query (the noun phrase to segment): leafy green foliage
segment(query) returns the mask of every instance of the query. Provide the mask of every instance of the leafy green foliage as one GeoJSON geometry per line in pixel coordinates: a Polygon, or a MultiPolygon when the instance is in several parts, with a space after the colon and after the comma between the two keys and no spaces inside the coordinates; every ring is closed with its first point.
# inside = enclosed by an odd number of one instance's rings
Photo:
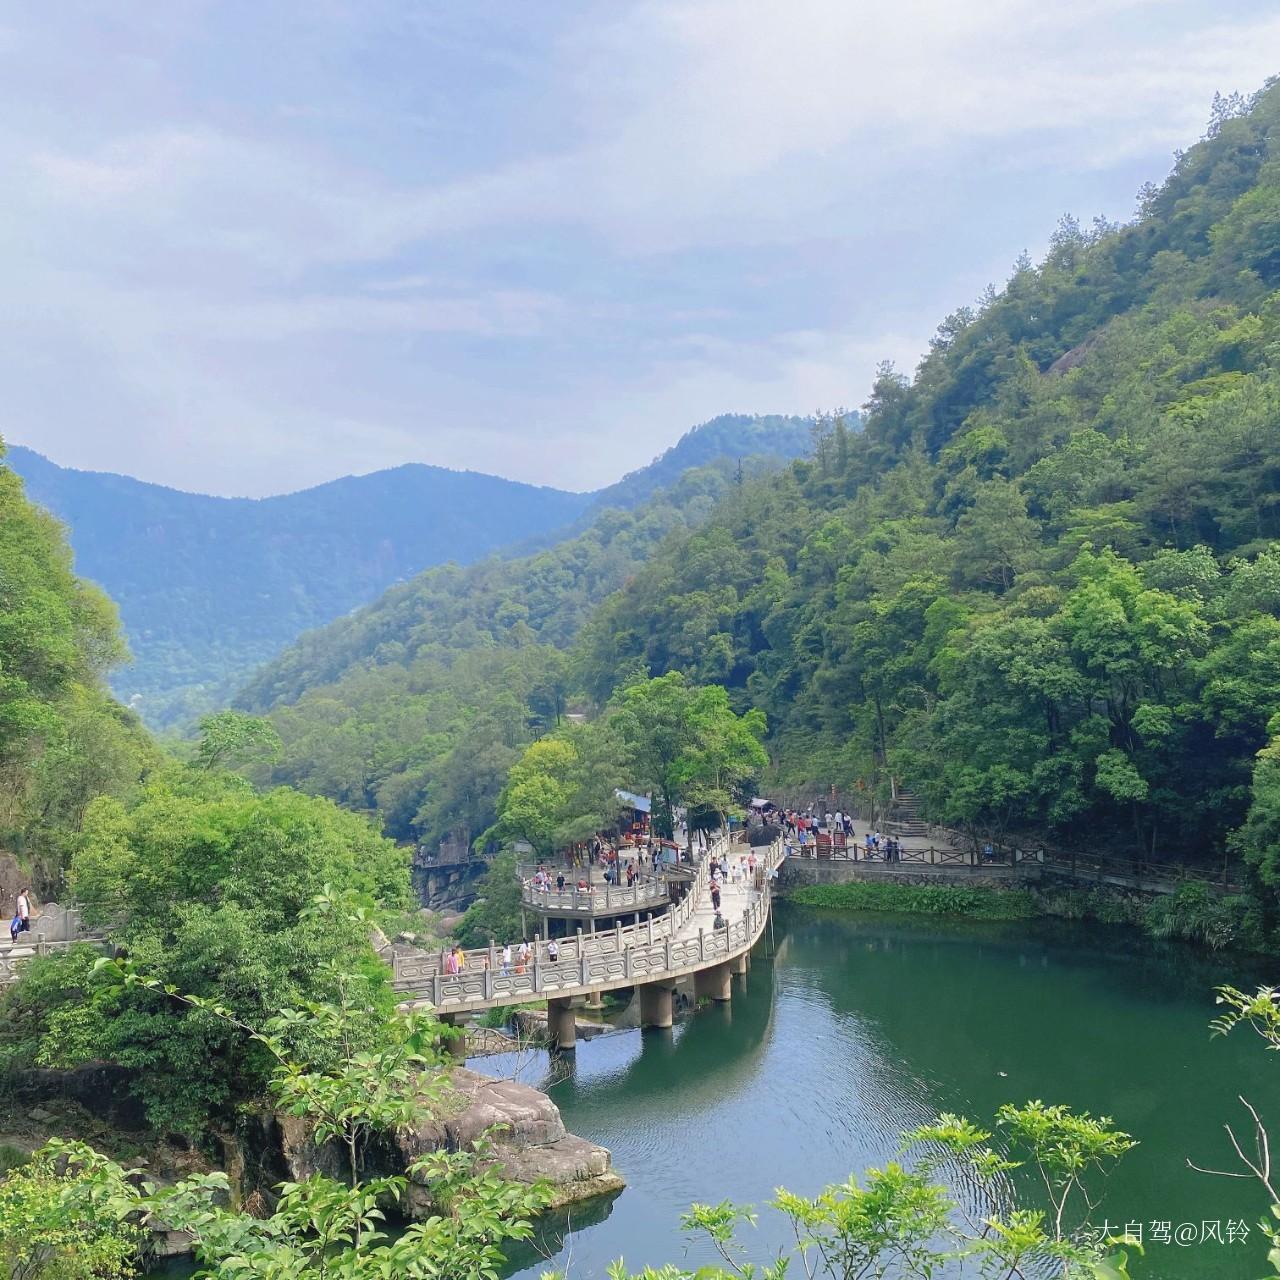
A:
{"type": "Polygon", "coordinates": [[[270,721],[235,711],[227,710],[203,718],[199,725],[200,732],[194,758],[199,767],[209,769],[217,767],[232,768],[240,767],[262,760],[274,760],[280,753],[282,745],[279,735],[270,721]]]}
{"type": "Polygon", "coordinates": [[[734,712],[724,689],[715,685],[700,687],[692,685],[681,672],[673,671],[650,680],[636,679],[626,683],[610,706],[608,721],[626,744],[635,784],[652,789],[668,824],[678,805],[715,814],[723,827],[730,812],[738,811],[745,791],[761,774],[769,761],[760,741],[766,729],[763,713],[753,710],[740,717],[734,712]]]}
{"type": "MultiPolygon", "coordinates": [[[[336,998],[340,992],[369,1009],[365,1035],[371,1038],[391,998],[384,970],[369,947],[370,912],[380,906],[400,907],[410,901],[406,858],[362,819],[324,801],[281,789],[260,796],[238,776],[173,766],[149,781],[132,807],[106,796],[91,803],[70,877],[87,919],[109,926],[112,940],[163,983],[234,1010],[241,1019],[259,1024],[281,1009],[336,998]]],[[[161,993],[93,981],[91,954],[74,950],[33,960],[18,984],[4,993],[0,1043],[9,1060],[65,1066],[99,1058],[133,1069],[150,1118],[159,1128],[199,1132],[211,1117],[237,1099],[261,1093],[268,1064],[262,1053],[244,1052],[235,1034],[203,1008],[175,1009],[161,993]]]]}
{"type": "Polygon", "coordinates": [[[84,1145],[55,1139],[33,1154],[31,1159],[0,1176],[0,1252],[11,1280],[126,1280],[136,1274],[136,1263],[146,1241],[146,1233],[134,1220],[139,1195],[121,1168],[84,1145]]]}
{"type": "Polygon", "coordinates": [[[1256,946],[1262,941],[1252,928],[1245,898],[1218,895],[1203,882],[1189,882],[1179,886],[1173,894],[1156,898],[1147,906],[1142,919],[1143,926],[1153,937],[1189,940],[1216,951],[1242,942],[1256,946]]]}
{"type": "Polygon", "coordinates": [[[97,588],[75,577],[61,526],[25,499],[21,480],[6,466],[0,465],[0,845],[19,852],[39,890],[56,890],[89,801],[99,793],[126,793],[156,758],[133,714],[110,702],[101,685],[105,673],[126,656],[113,607],[97,588]]]}
{"type": "Polygon", "coordinates": [[[126,988],[150,991],[202,1012],[263,1048],[276,1063],[270,1087],[287,1111],[310,1121],[316,1144],[337,1142],[347,1155],[350,1184],[317,1173],[300,1182],[281,1184],[274,1213],[257,1219],[227,1206],[228,1180],[224,1173],[200,1174],[161,1190],[84,1147],[54,1142],[0,1182],[0,1242],[16,1280],[81,1280],[131,1276],[147,1235],[139,1224],[150,1220],[191,1234],[196,1255],[217,1276],[259,1277],[266,1280],[383,1280],[390,1276],[436,1280],[497,1280],[504,1241],[529,1238],[530,1216],[546,1203],[545,1188],[507,1181],[494,1167],[484,1142],[474,1151],[429,1153],[411,1163],[403,1175],[362,1178],[363,1147],[374,1134],[402,1133],[427,1119],[431,1102],[443,1093],[437,1023],[412,1016],[388,1019],[374,1054],[358,1048],[364,1028],[352,1004],[287,1009],[257,1031],[224,1006],[179,990],[133,967],[100,959],[97,970],[126,988]],[[392,1239],[384,1227],[387,1210],[403,1199],[411,1181],[429,1196],[435,1211],[392,1239]],[[299,1057],[293,1047],[300,1043],[324,1046],[327,1064],[299,1057]]]}
{"type": "Polygon", "coordinates": [[[527,841],[540,859],[612,825],[621,807],[615,790],[630,780],[625,742],[608,719],[589,724],[571,725],[531,744],[510,770],[498,803],[498,821],[479,840],[507,846],[517,840],[527,841]]]}
{"type": "Polygon", "coordinates": [[[207,1274],[299,1280],[364,1280],[392,1276],[430,1280],[497,1280],[504,1241],[527,1239],[533,1231],[528,1218],[546,1203],[546,1188],[507,1181],[492,1164],[487,1138],[473,1151],[431,1151],[409,1164],[404,1174],[364,1178],[362,1158],[374,1135],[404,1134],[426,1121],[447,1090],[438,1024],[428,1016],[388,1016],[373,1052],[362,1048],[365,1020],[351,1002],[286,1010],[256,1031],[225,1008],[164,986],[130,967],[119,971],[125,983],[163,991],[173,999],[196,1006],[262,1045],[275,1061],[270,1090],[287,1112],[310,1121],[315,1144],[337,1143],[345,1154],[349,1185],[318,1173],[301,1182],[283,1184],[274,1214],[261,1220],[222,1206],[226,1175],[204,1175],[152,1195],[146,1206],[155,1217],[193,1234],[196,1255],[213,1269],[207,1274]],[[435,1211],[392,1239],[384,1229],[386,1210],[403,1199],[411,1181],[427,1191],[435,1211]],[[320,1059],[298,1057],[296,1045],[322,1045],[320,1059]]]}

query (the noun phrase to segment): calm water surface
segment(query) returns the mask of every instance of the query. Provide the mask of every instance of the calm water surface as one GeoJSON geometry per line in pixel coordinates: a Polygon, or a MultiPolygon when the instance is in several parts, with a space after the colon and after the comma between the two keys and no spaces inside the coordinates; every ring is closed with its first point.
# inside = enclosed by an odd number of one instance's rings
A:
{"type": "MultiPolygon", "coordinates": [[[[1124,932],[1036,922],[1009,926],[810,911],[783,905],[777,915],[775,956],[766,941],[746,981],[736,978],[733,1003],[701,1011],[669,1032],[626,1031],[581,1043],[568,1073],[541,1053],[524,1064],[523,1079],[549,1089],[571,1131],[609,1148],[629,1187],[612,1202],[576,1210],[562,1243],[563,1220],[547,1230],[539,1255],[513,1259],[513,1276],[535,1277],[550,1265],[570,1267],[571,1277],[601,1277],[609,1261],[623,1255],[629,1265],[711,1261],[710,1252],[681,1238],[677,1219],[691,1202],[729,1199],[762,1205],[779,1185],[807,1193],[894,1156],[899,1133],[948,1109],[986,1122],[1002,1102],[1038,1098],[1108,1115],[1142,1141],[1108,1181],[1104,1208],[1111,1223],[1163,1221],[1200,1224],[1242,1219],[1251,1226],[1247,1244],[1151,1244],[1133,1275],[1164,1280],[1211,1280],[1260,1276],[1265,1255],[1256,1225],[1266,1206],[1253,1183],[1198,1175],[1184,1161],[1232,1167],[1222,1124],[1241,1120],[1238,1092],[1249,1098],[1280,1133],[1280,1060],[1252,1036],[1209,1039],[1213,983],[1280,982],[1280,975],[1137,940],[1124,932]]],[[[787,1242],[784,1225],[766,1209],[748,1240],[762,1260],[787,1242]]],[[[502,1058],[475,1061],[477,1069],[504,1074],[502,1058]]]]}

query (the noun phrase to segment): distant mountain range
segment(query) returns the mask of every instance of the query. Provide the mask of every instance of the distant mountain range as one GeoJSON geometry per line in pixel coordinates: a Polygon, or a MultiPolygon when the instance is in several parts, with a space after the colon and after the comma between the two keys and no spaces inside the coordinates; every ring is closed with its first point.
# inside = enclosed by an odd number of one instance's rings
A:
{"type": "Polygon", "coordinates": [[[651,464],[594,493],[575,493],[478,474],[413,464],[339,480],[295,493],[261,499],[224,498],[183,492],[121,475],[65,469],[26,447],[11,446],[3,461],[23,478],[29,495],[68,525],[79,573],[98,582],[118,604],[135,660],[116,674],[113,688],[157,727],[182,723],[214,703],[224,690],[306,632],[376,598],[389,586],[443,562],[471,563],[506,548],[550,543],[609,507],[633,507],[693,467],[724,459],[794,458],[809,449],[811,424],[808,418],[725,415],[693,429],[651,464]]]}

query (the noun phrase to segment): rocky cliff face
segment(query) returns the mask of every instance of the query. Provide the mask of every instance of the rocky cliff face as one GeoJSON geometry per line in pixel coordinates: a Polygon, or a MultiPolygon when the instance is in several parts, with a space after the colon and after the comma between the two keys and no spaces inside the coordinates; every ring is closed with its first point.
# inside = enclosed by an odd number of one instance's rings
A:
{"type": "MultiPolygon", "coordinates": [[[[489,1130],[499,1127],[492,1137],[495,1159],[507,1176],[527,1183],[545,1180],[554,1190],[551,1208],[616,1192],[626,1184],[612,1168],[609,1151],[567,1132],[556,1106],[546,1094],[514,1081],[499,1080],[459,1067],[451,1073],[451,1095],[436,1117],[411,1131],[375,1142],[368,1151],[366,1172],[371,1176],[402,1174],[415,1160],[435,1150],[467,1150],[489,1130]]],[[[247,1120],[237,1137],[238,1150],[227,1152],[226,1167],[240,1185],[241,1202],[252,1211],[266,1206],[277,1183],[286,1180],[298,1181],[318,1172],[337,1178],[345,1176],[342,1154],[333,1143],[317,1146],[305,1119],[270,1115],[247,1120]]],[[[403,1206],[409,1217],[424,1217],[434,1209],[426,1186],[411,1184],[403,1206]]]]}

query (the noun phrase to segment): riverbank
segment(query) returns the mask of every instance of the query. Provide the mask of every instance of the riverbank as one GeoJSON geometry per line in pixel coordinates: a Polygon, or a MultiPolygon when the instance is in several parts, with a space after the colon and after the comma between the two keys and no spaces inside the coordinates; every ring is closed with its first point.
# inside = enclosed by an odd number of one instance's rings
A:
{"type": "Polygon", "coordinates": [[[1186,882],[1173,893],[1156,895],[1105,886],[1084,889],[1044,879],[1026,887],[1012,887],[1006,882],[988,875],[974,876],[965,883],[925,883],[886,879],[882,871],[875,879],[847,879],[826,883],[784,884],[783,892],[787,900],[801,905],[840,910],[965,917],[977,920],[1010,921],[1046,917],[1136,928],[1152,939],[1188,942],[1215,951],[1236,951],[1250,956],[1263,953],[1266,947],[1251,919],[1247,901],[1242,896],[1218,894],[1200,882],[1186,882]]]}

